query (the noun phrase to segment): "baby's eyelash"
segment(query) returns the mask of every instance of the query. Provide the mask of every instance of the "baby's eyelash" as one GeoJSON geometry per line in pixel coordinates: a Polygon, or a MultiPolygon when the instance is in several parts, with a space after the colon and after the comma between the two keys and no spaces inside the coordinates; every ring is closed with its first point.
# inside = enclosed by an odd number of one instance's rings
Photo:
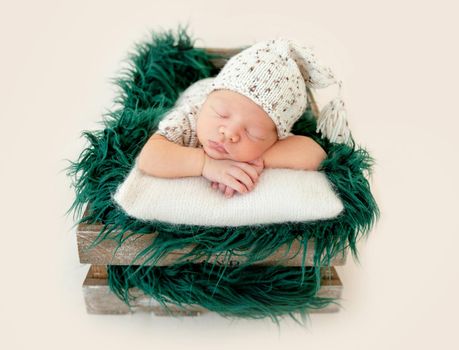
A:
{"type": "MultiPolygon", "coordinates": [[[[262,141],[264,140],[251,134],[246,130],[245,129],[246,134],[252,138],[258,140],[258,141],[262,141]]],[[[221,118],[228,118],[225,116],[221,115],[217,113],[216,114],[217,116],[221,118]]]]}
{"type": "Polygon", "coordinates": [[[253,135],[251,135],[246,129],[246,133],[251,137],[259,141],[264,141],[262,139],[253,135]]]}

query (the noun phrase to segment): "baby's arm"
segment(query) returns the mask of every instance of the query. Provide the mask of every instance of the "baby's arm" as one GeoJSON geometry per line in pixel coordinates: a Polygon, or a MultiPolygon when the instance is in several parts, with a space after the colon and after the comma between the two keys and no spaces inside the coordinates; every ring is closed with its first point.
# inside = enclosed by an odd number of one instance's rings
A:
{"type": "Polygon", "coordinates": [[[293,135],[278,141],[265,152],[262,156],[265,168],[288,168],[302,170],[317,170],[322,161],[328,156],[319,144],[312,139],[312,138],[300,135],[293,135]]]}
{"type": "Polygon", "coordinates": [[[241,193],[251,191],[254,187],[254,183],[258,177],[258,173],[256,167],[246,163],[229,160],[217,160],[210,157],[206,154],[202,148],[198,148],[182,146],[170,141],[165,137],[158,134],[153,134],[142,149],[137,159],[137,165],[138,169],[147,174],[152,176],[164,178],[175,178],[182,177],[203,176],[209,180],[224,184],[241,193]]]}
{"type": "Polygon", "coordinates": [[[204,150],[200,148],[185,147],[170,141],[165,137],[158,134],[153,134],[142,149],[137,159],[137,164],[138,168],[147,174],[153,176],[165,178],[174,178],[190,176],[201,176],[204,160],[204,150]]]}
{"type": "MultiPolygon", "coordinates": [[[[326,158],[327,155],[320,145],[310,138],[305,136],[295,135],[286,138],[286,139],[278,141],[266,151],[261,157],[263,161],[263,168],[288,168],[302,170],[317,170],[322,161],[326,158]]],[[[235,191],[223,184],[212,182],[211,186],[215,189],[218,189],[228,197],[232,197],[235,191]]]]}

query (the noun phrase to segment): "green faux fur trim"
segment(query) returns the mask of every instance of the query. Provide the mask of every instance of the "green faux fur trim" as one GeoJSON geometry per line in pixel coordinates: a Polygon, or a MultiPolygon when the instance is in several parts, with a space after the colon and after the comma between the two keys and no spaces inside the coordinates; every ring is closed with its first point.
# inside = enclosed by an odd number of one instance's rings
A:
{"type": "MultiPolygon", "coordinates": [[[[329,265],[332,258],[349,246],[354,257],[358,262],[357,241],[369,232],[379,216],[379,210],[370,190],[367,178],[371,173],[373,158],[362,148],[331,143],[315,132],[316,124],[310,107],[293,127],[293,134],[310,136],[322,145],[328,155],[319,169],[325,173],[344,204],[344,212],[338,218],[309,222],[288,222],[277,224],[234,227],[209,227],[186,225],[178,225],[162,222],[145,222],[129,217],[114,204],[112,197],[133,166],[135,158],[164,115],[172,107],[180,93],[197,80],[216,75],[219,71],[210,60],[219,57],[193,47],[193,42],[184,30],[179,29],[177,36],[170,32],[153,33],[150,41],[136,46],[135,52],[129,57],[130,68],[122,72],[116,83],[120,87],[119,107],[106,115],[103,130],[85,131],[83,135],[89,143],[76,162],[71,162],[67,174],[73,178],[76,197],[69,211],[82,218],[76,223],[103,223],[104,227],[94,242],[92,248],[106,238],[118,241],[119,248],[128,236],[158,232],[158,236],[148,248],[140,252],[132,264],[142,257],[147,257],[146,261],[135,270],[128,270],[134,279],[135,271],[154,274],[154,263],[172,251],[194,244],[195,248],[181,259],[193,260],[203,257],[209,258],[213,254],[222,254],[229,260],[232,254],[242,255],[247,259],[234,269],[241,273],[252,264],[269,256],[285,244],[289,245],[296,239],[300,240],[306,253],[308,240],[313,238],[315,242],[314,266],[329,265]],[[84,205],[90,203],[89,216],[81,217],[84,205]]],[[[299,284],[304,283],[306,277],[305,256],[304,254],[299,284]]],[[[224,269],[219,278],[224,276],[224,269]]]]}
{"type": "Polygon", "coordinates": [[[227,273],[220,275],[214,271],[214,265],[205,262],[196,264],[188,263],[183,263],[165,267],[156,267],[147,272],[143,267],[140,273],[135,273],[133,266],[109,266],[109,284],[116,295],[131,307],[130,301],[135,298],[130,292],[131,288],[136,287],[159,302],[163,309],[169,312],[168,302],[186,310],[187,306],[195,304],[217,313],[226,318],[235,318],[258,319],[268,317],[279,326],[279,319],[285,316],[289,316],[299,324],[302,324],[294,315],[298,313],[303,322],[308,318],[310,311],[320,309],[332,304],[342,307],[333,297],[320,297],[316,295],[320,285],[320,269],[308,266],[305,271],[305,282],[301,286],[298,282],[302,274],[301,268],[297,267],[267,266],[249,266],[241,273],[233,267],[219,265],[219,268],[225,268],[227,273]]]}

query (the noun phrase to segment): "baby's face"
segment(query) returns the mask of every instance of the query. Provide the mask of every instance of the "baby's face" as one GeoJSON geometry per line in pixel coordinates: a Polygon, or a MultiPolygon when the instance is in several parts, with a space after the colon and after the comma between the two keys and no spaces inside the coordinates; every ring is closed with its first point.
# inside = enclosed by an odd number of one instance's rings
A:
{"type": "Polygon", "coordinates": [[[277,141],[277,131],[274,123],[264,110],[249,98],[236,92],[228,90],[217,90],[210,93],[206,100],[198,112],[197,125],[197,136],[205,151],[209,156],[215,159],[229,159],[242,162],[249,162],[259,157],[277,141]],[[216,142],[224,147],[224,151],[214,147],[216,142]]]}

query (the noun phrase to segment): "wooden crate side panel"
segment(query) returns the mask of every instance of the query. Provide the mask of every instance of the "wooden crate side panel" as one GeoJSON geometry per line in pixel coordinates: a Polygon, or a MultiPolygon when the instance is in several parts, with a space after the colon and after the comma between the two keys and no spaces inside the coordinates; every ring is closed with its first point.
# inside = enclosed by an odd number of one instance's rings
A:
{"type": "MultiPolygon", "coordinates": [[[[131,309],[113,293],[110,290],[108,286],[106,266],[91,265],[83,285],[83,291],[87,312],[90,314],[126,314],[140,312],[152,312],[156,315],[161,316],[167,316],[169,315],[156,300],[146,295],[137,288],[129,290],[136,298],[132,303],[131,309]]],[[[321,297],[328,297],[341,298],[343,286],[335,268],[333,267],[322,272],[322,285],[317,295],[321,297]]],[[[168,305],[173,315],[179,316],[197,316],[210,311],[198,305],[187,305],[185,311],[174,305],[168,305]]],[[[312,310],[311,313],[327,313],[336,312],[340,311],[337,305],[332,304],[322,309],[316,310],[312,310]]]]}

